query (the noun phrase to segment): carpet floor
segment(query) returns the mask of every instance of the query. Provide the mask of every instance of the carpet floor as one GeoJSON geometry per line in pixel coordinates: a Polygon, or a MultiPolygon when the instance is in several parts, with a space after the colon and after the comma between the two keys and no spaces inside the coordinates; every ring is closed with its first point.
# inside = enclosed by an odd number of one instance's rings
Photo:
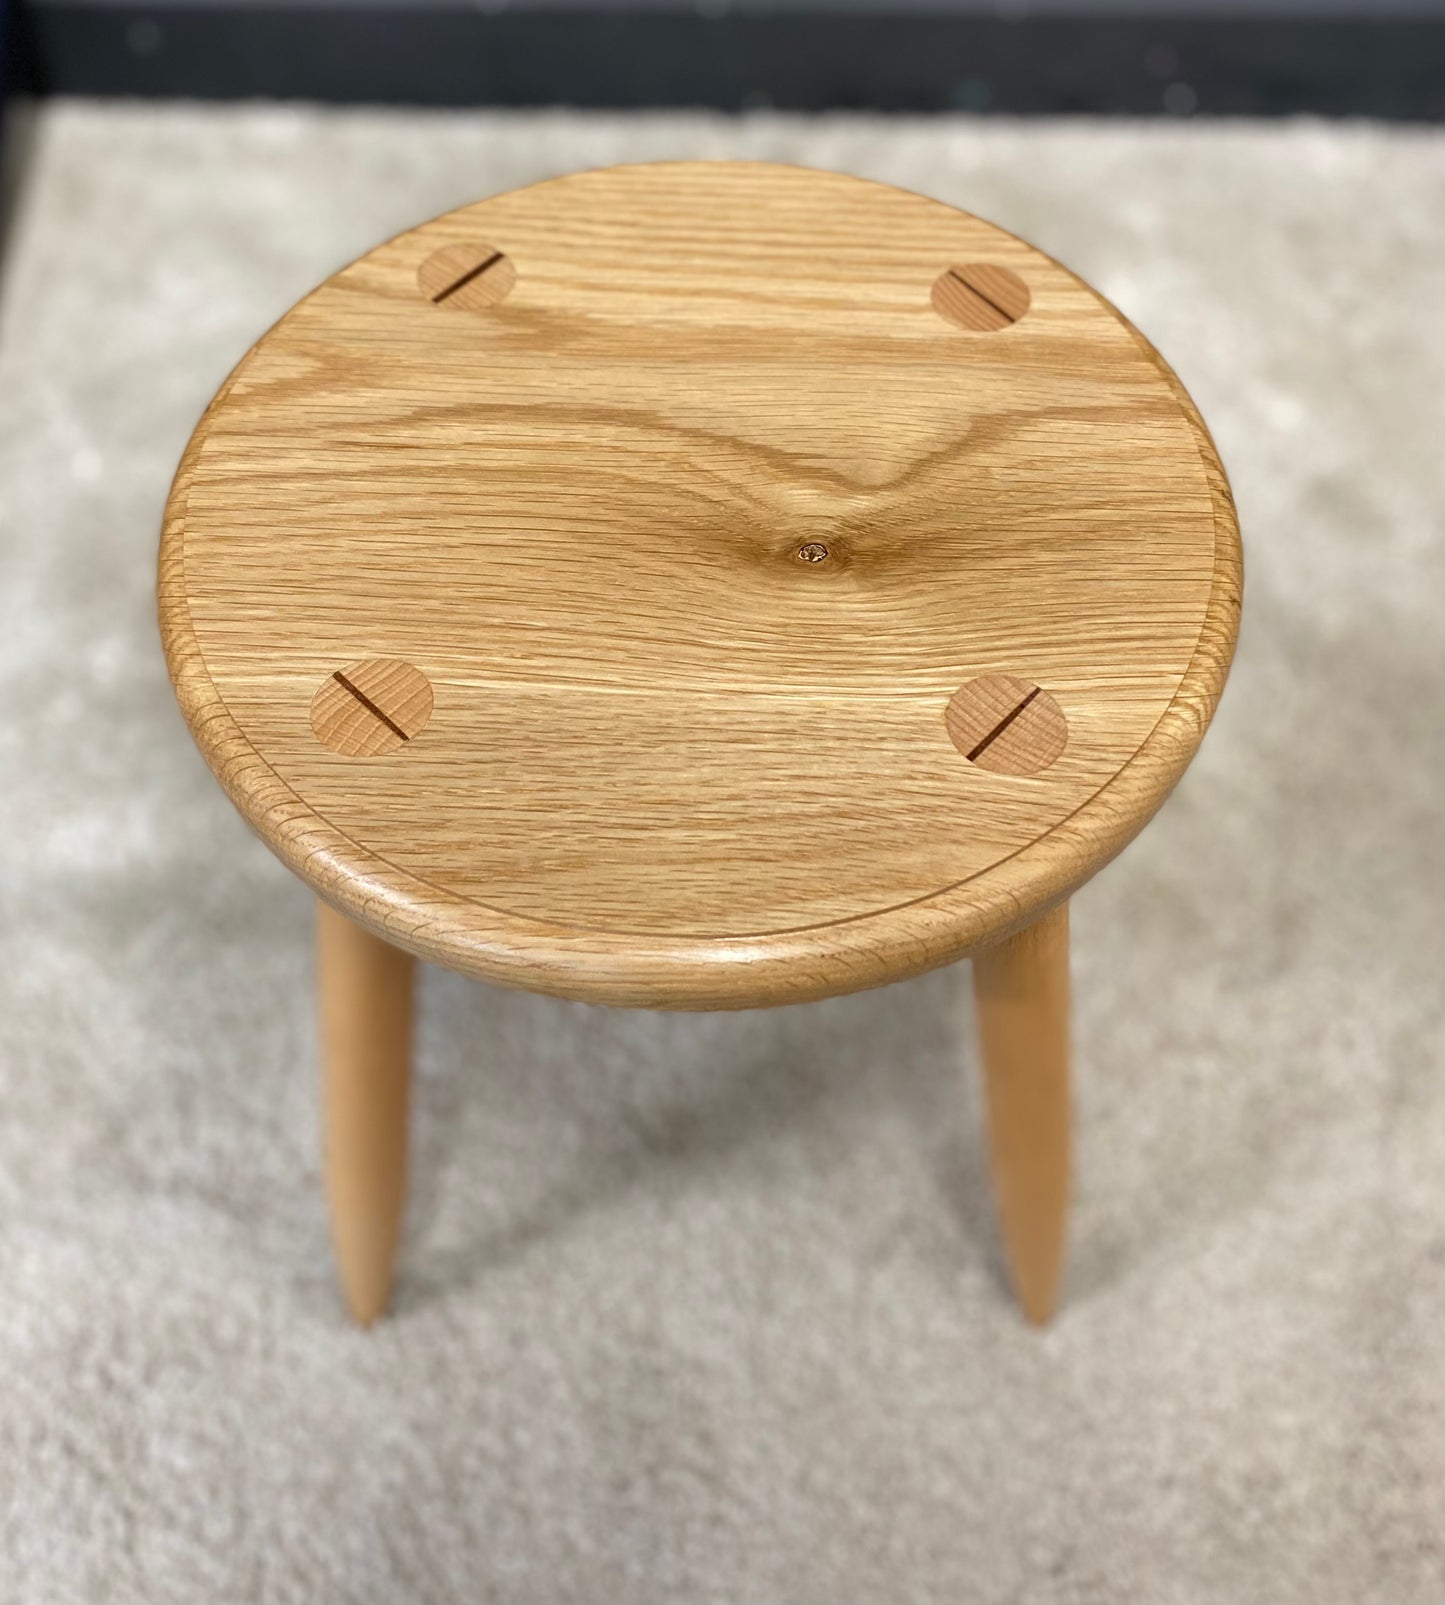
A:
{"type": "Polygon", "coordinates": [[[788,1602],[1147,1602],[1151,1605],[1412,1605],[1445,1597],[1442,1213],[1442,420],[1445,236],[1441,133],[1355,126],[424,114],[53,104],[38,119],[7,242],[0,324],[0,1600],[8,1602],[788,1602]],[[170,695],[153,617],[154,547],[168,479],[202,406],[246,345],[319,278],[400,227],[482,194],[583,165],[685,155],[750,155],[853,170],[935,194],[1018,230],[1108,292],[1172,360],[1212,426],[1238,496],[1248,564],[1241,651],[1214,730],[1161,818],[1076,900],[1078,1190],[1063,1314],[1042,1334],[1023,1327],[1002,1282],[983,1167],[967,979],[959,970],[826,1004],[739,1015],[665,1017],[569,1005],[425,972],[420,997],[414,1194],[394,1316],[366,1335],[346,1325],[333,1282],[319,1184],[309,896],[246,831],[197,757],[170,695]]]}

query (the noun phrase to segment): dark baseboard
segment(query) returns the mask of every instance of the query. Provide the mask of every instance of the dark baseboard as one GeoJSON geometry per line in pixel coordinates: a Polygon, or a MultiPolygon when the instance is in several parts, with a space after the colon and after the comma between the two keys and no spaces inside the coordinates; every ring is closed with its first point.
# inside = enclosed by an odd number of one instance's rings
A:
{"type": "Polygon", "coordinates": [[[1011,113],[1286,115],[1299,113],[1435,121],[1445,118],[1445,15],[1369,13],[1292,16],[1001,14],[994,12],[908,13],[900,8],[700,12],[696,9],[489,10],[454,5],[190,3],[137,4],[130,0],[30,0],[17,15],[19,86],[39,94],[221,98],[261,97],[442,106],[674,107],[997,111],[1011,113]]]}

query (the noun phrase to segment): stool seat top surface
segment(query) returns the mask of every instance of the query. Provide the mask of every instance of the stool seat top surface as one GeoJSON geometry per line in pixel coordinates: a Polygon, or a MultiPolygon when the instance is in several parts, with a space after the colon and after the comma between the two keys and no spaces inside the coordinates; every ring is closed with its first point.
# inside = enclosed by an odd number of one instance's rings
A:
{"type": "Polygon", "coordinates": [[[168,503],[159,564],[162,635],[182,706],[205,757],[257,832],[323,897],[399,945],[470,973],[563,996],[654,1007],[749,1006],[824,996],[911,975],[999,939],[1067,896],[1141,829],[1188,763],[1216,704],[1233,651],[1241,589],[1240,541],[1224,473],[1193,404],[1161,357],[1103,298],[1046,255],[969,213],[870,181],[762,163],[674,163],[586,172],[478,201],[393,239],[325,281],[259,340],[222,387],[191,438],[168,503]]]}

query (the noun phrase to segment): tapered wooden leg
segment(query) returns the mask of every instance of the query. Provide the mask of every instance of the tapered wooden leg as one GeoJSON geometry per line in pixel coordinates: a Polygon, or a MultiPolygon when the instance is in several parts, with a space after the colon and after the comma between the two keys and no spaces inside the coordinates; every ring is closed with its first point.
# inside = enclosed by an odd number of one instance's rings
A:
{"type": "Polygon", "coordinates": [[[1070,1174],[1069,1017],[1069,961],[1068,912],[1066,903],[999,945],[974,957],[974,976],[989,1120],[991,1167],[1006,1255],[1016,1293],[1028,1320],[1040,1325],[1054,1312],[1063,1263],[1070,1174]]]}
{"type": "Polygon", "coordinates": [[[346,1302],[357,1323],[367,1327],[384,1311],[390,1292],[406,1192],[410,1035],[414,960],[320,902],[318,929],[318,986],[322,1045],[325,1172],[333,1240],[346,1302]]]}

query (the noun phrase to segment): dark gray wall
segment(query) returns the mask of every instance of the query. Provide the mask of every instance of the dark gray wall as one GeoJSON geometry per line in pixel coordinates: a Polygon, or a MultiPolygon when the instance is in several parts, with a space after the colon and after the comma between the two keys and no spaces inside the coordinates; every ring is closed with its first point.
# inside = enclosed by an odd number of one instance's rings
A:
{"type": "Polygon", "coordinates": [[[38,93],[212,97],[261,96],[419,104],[748,107],[1150,115],[1353,115],[1422,120],[1445,118],[1445,15],[1439,0],[985,0],[538,0],[19,0],[18,59],[23,85],[38,93]]]}

